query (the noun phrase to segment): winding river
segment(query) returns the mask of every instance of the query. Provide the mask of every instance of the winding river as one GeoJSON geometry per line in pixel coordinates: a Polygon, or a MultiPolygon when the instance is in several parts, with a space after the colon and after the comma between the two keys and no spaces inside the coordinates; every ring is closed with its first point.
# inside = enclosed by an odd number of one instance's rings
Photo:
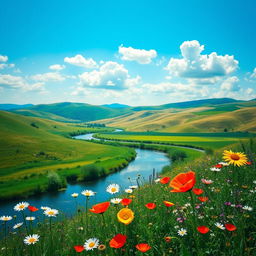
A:
{"type": "MultiPolygon", "coordinates": [[[[129,187],[129,185],[136,185],[136,179],[140,173],[142,179],[148,182],[150,174],[151,176],[154,168],[159,174],[163,167],[170,164],[170,162],[165,153],[150,150],[136,149],[137,156],[129,165],[120,171],[109,175],[108,176],[95,181],[75,184],[68,184],[67,188],[65,191],[53,193],[47,193],[40,195],[29,197],[26,201],[38,208],[42,206],[47,206],[58,210],[66,216],[70,216],[74,214],[78,205],[84,205],[85,201],[85,197],[81,195],[81,191],[88,189],[97,193],[90,200],[90,205],[109,200],[112,196],[106,192],[106,188],[109,184],[116,183],[121,186],[121,192],[123,193],[125,189],[129,187]],[[79,197],[75,199],[71,197],[71,193],[79,193],[79,197]]],[[[0,204],[0,216],[5,215],[11,215],[11,216],[18,213],[13,210],[13,206],[17,203],[25,200],[16,200],[0,204]]],[[[75,139],[90,140],[93,138],[93,134],[87,134],[85,135],[81,135],[74,137],[75,139]]],[[[32,215],[34,216],[41,215],[41,210],[32,215]]],[[[114,196],[118,198],[118,194],[114,196]]]]}

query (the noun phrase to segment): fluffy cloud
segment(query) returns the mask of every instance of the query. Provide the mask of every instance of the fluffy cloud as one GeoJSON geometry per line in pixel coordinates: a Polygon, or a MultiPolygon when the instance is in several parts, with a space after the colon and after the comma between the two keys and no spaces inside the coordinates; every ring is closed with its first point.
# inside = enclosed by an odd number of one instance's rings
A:
{"type": "Polygon", "coordinates": [[[64,78],[61,74],[54,72],[47,72],[49,73],[38,74],[31,76],[31,79],[34,80],[42,82],[49,82],[47,81],[58,82],[63,81],[65,80],[65,76],[64,78]]]}
{"type": "Polygon", "coordinates": [[[256,69],[255,67],[252,73],[251,72],[250,78],[256,78],[256,69]]]}
{"type": "Polygon", "coordinates": [[[0,55],[0,62],[7,62],[8,60],[8,56],[6,56],[0,55]]]}
{"type": "Polygon", "coordinates": [[[79,54],[73,57],[66,57],[64,58],[64,62],[69,63],[69,64],[81,67],[88,68],[95,68],[97,67],[97,63],[91,58],[86,59],[81,55],[79,54]]]}
{"type": "Polygon", "coordinates": [[[204,45],[200,45],[196,39],[192,41],[186,41],[182,43],[180,47],[181,53],[183,58],[179,59],[171,58],[166,68],[165,69],[169,71],[169,73],[175,76],[187,78],[198,78],[196,79],[206,78],[219,77],[227,75],[233,72],[237,69],[238,65],[238,61],[234,59],[234,56],[227,55],[221,56],[214,52],[208,55],[200,54],[204,49],[204,45]]]}
{"type": "Polygon", "coordinates": [[[99,69],[100,70],[94,70],[90,72],[84,72],[83,74],[79,75],[80,81],[80,85],[87,87],[101,88],[117,90],[120,89],[124,89],[128,87],[137,85],[140,81],[140,77],[132,78],[130,76],[127,69],[122,65],[116,62],[108,61],[103,64],[99,69]]]}
{"type": "Polygon", "coordinates": [[[224,80],[221,85],[221,90],[230,91],[238,91],[242,88],[239,85],[239,81],[238,77],[234,76],[230,77],[224,80]]]}
{"type": "Polygon", "coordinates": [[[11,64],[1,63],[0,65],[0,69],[9,68],[14,68],[15,66],[15,64],[11,64]]]}
{"type": "Polygon", "coordinates": [[[131,61],[135,61],[141,64],[147,64],[151,63],[152,59],[156,57],[157,56],[157,52],[155,50],[151,50],[137,49],[130,47],[123,47],[122,45],[120,46],[119,47],[119,54],[123,55],[121,57],[122,60],[131,61]]]}
{"type": "Polygon", "coordinates": [[[54,64],[54,65],[49,66],[49,69],[57,71],[63,70],[65,67],[65,65],[54,64]]]}

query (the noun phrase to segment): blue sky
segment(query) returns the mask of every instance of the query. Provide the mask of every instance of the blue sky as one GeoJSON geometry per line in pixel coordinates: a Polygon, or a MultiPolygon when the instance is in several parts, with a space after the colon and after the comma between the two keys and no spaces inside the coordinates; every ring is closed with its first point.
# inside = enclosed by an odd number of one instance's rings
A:
{"type": "Polygon", "coordinates": [[[240,99],[251,99],[256,97],[256,54],[255,47],[256,43],[255,22],[256,2],[252,0],[215,1],[205,0],[164,1],[136,0],[122,1],[118,0],[100,1],[93,0],[35,1],[2,0],[0,12],[0,103],[47,103],[67,101],[100,104],[116,102],[132,105],[156,105],[165,103],[216,97],[230,97],[240,99]]]}

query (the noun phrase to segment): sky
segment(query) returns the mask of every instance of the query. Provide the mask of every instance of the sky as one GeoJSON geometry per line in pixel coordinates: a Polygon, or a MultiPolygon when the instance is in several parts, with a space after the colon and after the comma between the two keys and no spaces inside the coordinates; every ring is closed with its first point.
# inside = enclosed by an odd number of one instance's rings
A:
{"type": "Polygon", "coordinates": [[[255,25],[256,1],[252,0],[214,0],[110,0],[106,1],[100,0],[49,0],[39,1],[1,0],[0,17],[0,103],[28,104],[45,104],[59,102],[80,102],[98,105],[114,103],[128,104],[132,106],[143,105],[159,105],[168,103],[202,99],[226,97],[247,100],[256,98],[256,40],[255,25]]]}

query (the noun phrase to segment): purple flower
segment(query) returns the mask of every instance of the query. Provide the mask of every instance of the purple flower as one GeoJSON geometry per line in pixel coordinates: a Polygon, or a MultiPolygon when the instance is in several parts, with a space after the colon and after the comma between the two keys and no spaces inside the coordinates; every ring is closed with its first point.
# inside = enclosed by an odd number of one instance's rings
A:
{"type": "Polygon", "coordinates": [[[225,202],[224,204],[229,206],[233,203],[230,202],[225,202]]]}

